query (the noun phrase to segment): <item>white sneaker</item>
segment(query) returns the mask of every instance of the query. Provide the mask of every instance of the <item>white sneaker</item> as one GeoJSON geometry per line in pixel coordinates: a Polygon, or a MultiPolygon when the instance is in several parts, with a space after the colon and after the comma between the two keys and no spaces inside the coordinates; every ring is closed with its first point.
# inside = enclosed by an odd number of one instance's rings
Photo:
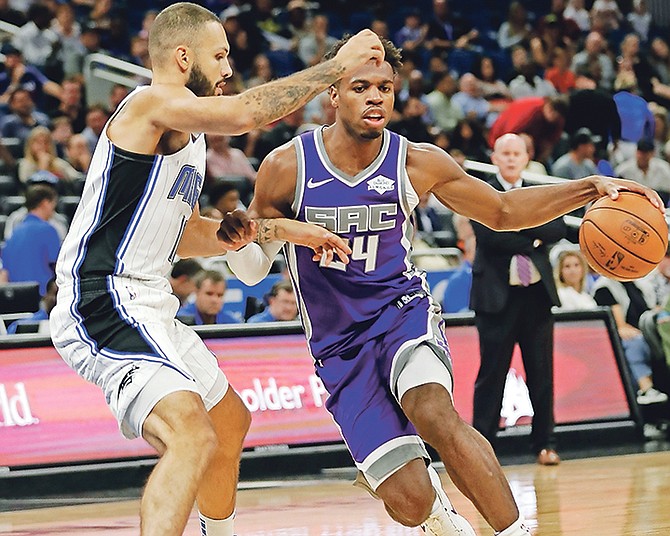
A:
{"type": "Polygon", "coordinates": [[[455,510],[451,510],[443,509],[436,514],[432,514],[420,527],[426,534],[433,536],[477,536],[475,531],[466,519],[458,514],[455,510]]]}
{"type": "Polygon", "coordinates": [[[435,513],[431,514],[425,522],[419,527],[427,534],[433,536],[477,536],[475,531],[466,519],[455,511],[451,503],[443,489],[439,476],[433,467],[429,466],[427,469],[432,483],[442,507],[442,508],[435,513]]]}
{"type": "Polygon", "coordinates": [[[664,403],[668,401],[668,395],[652,387],[644,391],[639,390],[637,393],[637,403],[640,405],[644,405],[657,404],[664,403]]]}

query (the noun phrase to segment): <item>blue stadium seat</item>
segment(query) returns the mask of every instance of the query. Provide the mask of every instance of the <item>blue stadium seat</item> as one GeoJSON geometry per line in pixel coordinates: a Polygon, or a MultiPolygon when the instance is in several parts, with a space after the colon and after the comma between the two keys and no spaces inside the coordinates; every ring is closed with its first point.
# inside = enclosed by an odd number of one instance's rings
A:
{"type": "Polygon", "coordinates": [[[510,54],[507,50],[487,50],[484,55],[488,55],[492,60],[494,64],[496,72],[499,78],[503,78],[511,70],[513,66],[510,54]]]}
{"type": "Polygon", "coordinates": [[[324,14],[327,16],[329,24],[329,34],[335,38],[340,39],[344,35],[345,31],[345,25],[342,17],[339,13],[333,12],[328,12],[324,14]]]}
{"type": "Polygon", "coordinates": [[[369,28],[372,22],[373,18],[372,12],[365,11],[358,11],[350,14],[348,27],[354,33],[355,33],[365,28],[369,28]]]}
{"type": "Polygon", "coordinates": [[[447,58],[447,62],[450,69],[457,72],[459,76],[472,70],[478,56],[478,53],[469,50],[461,49],[455,49],[450,51],[447,58]]]}
{"type": "Polygon", "coordinates": [[[295,54],[289,51],[279,50],[265,52],[271,64],[273,71],[277,77],[281,77],[289,75],[303,68],[302,63],[295,54]]]}

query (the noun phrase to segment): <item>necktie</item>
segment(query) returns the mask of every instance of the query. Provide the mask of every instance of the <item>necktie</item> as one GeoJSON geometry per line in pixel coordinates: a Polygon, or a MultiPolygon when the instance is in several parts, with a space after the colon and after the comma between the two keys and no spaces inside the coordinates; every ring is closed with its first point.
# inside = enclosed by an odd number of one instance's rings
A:
{"type": "Polygon", "coordinates": [[[516,256],[517,266],[517,270],[519,278],[520,284],[525,287],[529,286],[531,281],[531,261],[529,257],[525,255],[519,254],[516,256]]]}
{"type": "MultiPolygon", "coordinates": [[[[526,287],[530,286],[531,280],[531,262],[530,258],[526,255],[520,254],[515,255],[516,259],[517,274],[520,282],[521,286],[526,287]]],[[[513,186],[512,189],[517,188],[522,186],[513,186]]]]}

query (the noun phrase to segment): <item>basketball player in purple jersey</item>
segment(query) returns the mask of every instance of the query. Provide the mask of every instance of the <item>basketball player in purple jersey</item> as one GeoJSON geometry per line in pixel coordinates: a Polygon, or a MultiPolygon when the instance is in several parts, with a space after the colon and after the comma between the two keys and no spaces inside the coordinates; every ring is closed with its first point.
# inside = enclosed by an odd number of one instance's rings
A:
{"type": "MultiPolygon", "coordinates": [[[[359,470],[358,482],[382,500],[390,516],[405,526],[420,526],[430,535],[475,535],[470,523],[454,511],[429,460],[424,441],[436,448],[454,484],[468,497],[499,536],[530,535],[516,504],[506,479],[488,441],[459,417],[452,404],[452,366],[439,305],[431,298],[424,276],[410,263],[411,213],[421,195],[430,191],[449,208],[499,231],[540,225],[606,194],[615,199],[620,188],[645,194],[660,211],[664,210],[658,194],[634,182],[595,176],[558,185],[525,188],[502,193],[466,173],[444,152],[431,144],[415,144],[385,129],[394,107],[393,78],[400,64],[398,49],[384,40],[385,62],[377,66],[373,61],[330,87],[331,104],[336,108],[336,123],[302,135],[273,151],[261,165],[248,215],[259,220],[259,241],[227,255],[231,270],[247,284],[254,284],[267,275],[271,262],[283,244],[273,238],[265,218],[289,217],[321,225],[347,239],[352,251],[349,264],[317,262],[309,249],[286,243],[285,250],[311,355],[317,372],[330,394],[326,405],[336,421],[359,470]]],[[[249,222],[226,222],[226,228],[245,227],[249,222]]],[[[347,40],[343,40],[328,54],[330,58],[347,40]]]]}

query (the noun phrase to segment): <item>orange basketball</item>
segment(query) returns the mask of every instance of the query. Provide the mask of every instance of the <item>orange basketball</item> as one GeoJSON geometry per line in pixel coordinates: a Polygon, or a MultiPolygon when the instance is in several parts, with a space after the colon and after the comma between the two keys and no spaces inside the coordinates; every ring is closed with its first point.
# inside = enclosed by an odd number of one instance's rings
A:
{"type": "Polygon", "coordinates": [[[668,227],[664,217],[645,196],[633,192],[621,191],[616,201],[604,196],[596,201],[586,213],[579,229],[579,241],[581,249],[591,267],[601,275],[621,281],[630,281],[647,275],[664,257],[668,244],[668,227]]]}

